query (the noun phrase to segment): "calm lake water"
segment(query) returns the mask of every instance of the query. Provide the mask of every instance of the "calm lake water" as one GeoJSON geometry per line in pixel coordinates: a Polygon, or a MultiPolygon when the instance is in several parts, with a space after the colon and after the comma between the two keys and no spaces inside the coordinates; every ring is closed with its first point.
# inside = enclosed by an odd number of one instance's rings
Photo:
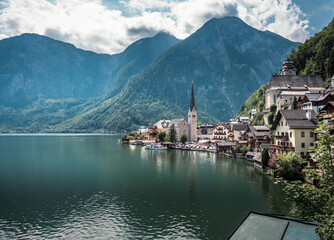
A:
{"type": "Polygon", "coordinates": [[[118,142],[120,136],[100,135],[46,135],[0,136],[0,239],[155,239],[160,238],[177,239],[226,239],[250,211],[277,213],[284,213],[282,186],[274,183],[273,179],[260,173],[252,164],[244,160],[220,157],[211,153],[184,151],[180,150],[152,151],[140,147],[123,145],[118,142]]]}

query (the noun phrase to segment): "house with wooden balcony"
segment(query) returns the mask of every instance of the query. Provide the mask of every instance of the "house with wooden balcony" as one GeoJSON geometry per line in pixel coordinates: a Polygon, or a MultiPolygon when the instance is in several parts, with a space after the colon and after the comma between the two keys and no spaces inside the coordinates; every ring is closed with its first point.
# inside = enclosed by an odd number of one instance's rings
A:
{"type": "Polygon", "coordinates": [[[247,135],[248,147],[249,147],[254,150],[260,150],[262,144],[270,144],[272,140],[272,134],[270,130],[267,126],[259,126],[249,125],[246,134],[247,135]]]}
{"type": "MultiPolygon", "coordinates": [[[[212,140],[218,140],[229,141],[229,138],[233,137],[233,132],[231,129],[230,123],[226,122],[221,122],[220,124],[219,122],[213,130],[212,133],[212,140]]],[[[233,142],[233,139],[232,140],[233,142]]]]}
{"type": "Polygon", "coordinates": [[[305,110],[309,110],[307,109],[313,110],[317,113],[319,113],[329,102],[333,102],[334,101],[334,97],[331,94],[322,92],[324,93],[309,93],[304,96],[301,102],[302,102],[302,109],[305,110]]]}
{"type": "Polygon", "coordinates": [[[309,151],[309,148],[314,146],[316,139],[316,135],[314,131],[318,122],[317,115],[314,110],[280,110],[277,115],[272,126],[272,130],[275,131],[275,144],[271,145],[271,149],[277,154],[286,154],[290,151],[295,151],[299,156],[305,157],[309,151]]]}

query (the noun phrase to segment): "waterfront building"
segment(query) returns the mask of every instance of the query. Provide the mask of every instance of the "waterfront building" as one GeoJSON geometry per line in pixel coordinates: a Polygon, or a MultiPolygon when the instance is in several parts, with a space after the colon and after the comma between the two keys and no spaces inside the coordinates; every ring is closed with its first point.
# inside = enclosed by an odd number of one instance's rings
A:
{"type": "Polygon", "coordinates": [[[292,104],[294,97],[299,98],[304,97],[306,93],[320,93],[326,90],[324,87],[324,82],[323,78],[319,75],[313,76],[306,76],[296,75],[297,70],[291,60],[287,59],[283,64],[279,75],[273,75],[270,80],[268,87],[266,91],[265,102],[266,110],[273,104],[275,104],[279,107],[277,109],[279,110],[281,106],[285,106],[287,109],[292,104]]]}
{"type": "Polygon", "coordinates": [[[220,140],[227,141],[232,138],[232,142],[233,140],[233,131],[231,130],[230,123],[226,122],[221,122],[220,124],[219,122],[213,130],[212,135],[212,140],[220,140]]]}
{"type": "Polygon", "coordinates": [[[261,145],[266,144],[270,144],[272,140],[272,134],[270,130],[267,126],[258,126],[250,125],[248,126],[247,135],[248,147],[249,147],[253,150],[257,151],[261,149],[261,145]]]}
{"type": "Polygon", "coordinates": [[[190,104],[188,112],[188,118],[189,130],[188,139],[191,141],[196,141],[198,140],[197,135],[197,109],[196,109],[194,93],[193,82],[192,84],[191,95],[190,104]]]}
{"type": "Polygon", "coordinates": [[[295,151],[299,156],[306,157],[310,147],[314,147],[316,139],[316,135],[314,131],[318,122],[316,113],[312,110],[280,110],[277,115],[272,126],[272,130],[276,132],[275,143],[271,148],[278,154],[286,154],[290,151],[295,151]]]}
{"type": "Polygon", "coordinates": [[[158,129],[157,130],[158,134],[160,132],[167,132],[168,127],[170,122],[170,120],[160,120],[153,125],[154,126],[158,129]]]}
{"type": "Polygon", "coordinates": [[[197,138],[200,140],[212,140],[212,135],[214,127],[213,125],[206,123],[208,124],[203,124],[199,126],[198,125],[197,132],[197,138]]]}
{"type": "Polygon", "coordinates": [[[188,139],[189,139],[189,125],[187,121],[183,118],[180,119],[174,119],[170,120],[169,127],[168,125],[167,133],[169,133],[170,129],[170,128],[174,123],[174,126],[176,131],[178,142],[183,134],[186,134],[188,139]]]}
{"type": "Polygon", "coordinates": [[[148,127],[146,135],[146,139],[150,141],[155,141],[158,133],[157,130],[158,129],[154,126],[150,127],[148,127]]]}
{"type": "Polygon", "coordinates": [[[246,133],[248,129],[248,124],[240,123],[231,123],[231,129],[233,132],[233,140],[231,140],[237,142],[241,145],[246,143],[247,145],[247,137],[246,133]]]}

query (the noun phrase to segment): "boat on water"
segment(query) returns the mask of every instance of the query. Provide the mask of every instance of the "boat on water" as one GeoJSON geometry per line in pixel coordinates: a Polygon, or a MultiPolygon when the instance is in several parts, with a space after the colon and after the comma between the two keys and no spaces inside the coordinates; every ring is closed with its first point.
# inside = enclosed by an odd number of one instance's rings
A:
{"type": "Polygon", "coordinates": [[[164,146],[160,144],[150,144],[148,145],[147,146],[146,144],[145,149],[152,150],[167,150],[167,147],[164,146]]]}

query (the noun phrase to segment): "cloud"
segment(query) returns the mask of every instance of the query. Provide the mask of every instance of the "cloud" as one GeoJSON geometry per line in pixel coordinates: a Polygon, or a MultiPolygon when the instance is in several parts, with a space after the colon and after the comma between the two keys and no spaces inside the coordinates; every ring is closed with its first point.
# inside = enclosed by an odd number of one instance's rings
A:
{"type": "Polygon", "coordinates": [[[271,31],[295,41],[303,41],[309,36],[308,23],[302,11],[289,0],[181,0],[121,0],[118,8],[113,8],[104,4],[102,0],[8,0],[0,4],[0,38],[9,37],[29,32],[45,35],[56,39],[74,44],[76,47],[103,53],[116,53],[121,51],[135,40],[153,35],[160,31],[168,32],[181,39],[187,37],[198,29],[207,21],[214,17],[237,16],[250,25],[258,29],[271,31]]]}

